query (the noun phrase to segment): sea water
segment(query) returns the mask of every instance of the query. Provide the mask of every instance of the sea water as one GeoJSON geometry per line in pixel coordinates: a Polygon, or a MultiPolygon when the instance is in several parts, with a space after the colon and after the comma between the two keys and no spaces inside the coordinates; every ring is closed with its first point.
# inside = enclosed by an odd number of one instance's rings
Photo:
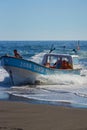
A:
{"type": "MultiPolygon", "coordinates": [[[[11,85],[11,81],[7,72],[2,68],[1,63],[0,66],[0,100],[12,100],[11,97],[13,96],[18,97],[22,97],[26,99],[30,102],[33,103],[37,103],[48,104],[73,107],[87,108],[87,41],[79,41],[80,49],[78,52],[78,54],[80,58],[80,63],[82,67],[81,75],[71,75],[67,74],[67,76],[58,74],[49,76],[44,76],[42,80],[47,79],[48,79],[51,81],[47,83],[49,84],[32,85],[28,84],[29,85],[17,86],[13,86],[11,85]]],[[[50,49],[52,49],[51,47],[55,48],[55,52],[58,53],[65,53],[64,50],[67,53],[74,53],[72,50],[77,48],[78,43],[76,42],[78,41],[0,41],[0,56],[2,56],[6,54],[13,56],[13,50],[16,49],[19,51],[22,56],[25,59],[34,61],[38,63],[41,63],[43,56],[45,53],[49,53],[50,49]],[[65,50],[64,48],[65,46],[65,50]]]]}

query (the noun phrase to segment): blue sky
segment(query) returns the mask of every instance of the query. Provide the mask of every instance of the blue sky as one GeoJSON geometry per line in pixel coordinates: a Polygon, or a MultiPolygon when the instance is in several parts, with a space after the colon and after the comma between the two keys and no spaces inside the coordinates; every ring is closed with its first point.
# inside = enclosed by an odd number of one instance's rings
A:
{"type": "Polygon", "coordinates": [[[0,0],[0,40],[87,40],[87,0],[0,0]]]}

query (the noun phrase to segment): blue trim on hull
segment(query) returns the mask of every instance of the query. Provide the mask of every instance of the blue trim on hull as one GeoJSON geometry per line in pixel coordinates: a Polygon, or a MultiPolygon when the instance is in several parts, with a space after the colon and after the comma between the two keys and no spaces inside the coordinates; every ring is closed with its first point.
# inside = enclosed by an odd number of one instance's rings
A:
{"type": "Polygon", "coordinates": [[[34,72],[40,74],[46,75],[57,74],[80,74],[80,70],[79,69],[77,70],[64,70],[58,69],[48,68],[44,66],[31,61],[26,60],[22,59],[14,58],[15,57],[2,56],[1,59],[1,65],[4,66],[10,66],[19,68],[28,70],[32,72],[34,72]]]}

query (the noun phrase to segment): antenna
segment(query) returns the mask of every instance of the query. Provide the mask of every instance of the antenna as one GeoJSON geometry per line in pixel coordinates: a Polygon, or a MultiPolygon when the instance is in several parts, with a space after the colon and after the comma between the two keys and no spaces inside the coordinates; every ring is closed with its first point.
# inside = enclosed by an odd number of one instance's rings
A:
{"type": "Polygon", "coordinates": [[[77,50],[80,50],[80,46],[79,41],[78,39],[77,46],[77,50]]]}
{"type": "Polygon", "coordinates": [[[50,54],[54,49],[55,51],[54,45],[53,43],[51,46],[51,48],[49,52],[50,54]]]}

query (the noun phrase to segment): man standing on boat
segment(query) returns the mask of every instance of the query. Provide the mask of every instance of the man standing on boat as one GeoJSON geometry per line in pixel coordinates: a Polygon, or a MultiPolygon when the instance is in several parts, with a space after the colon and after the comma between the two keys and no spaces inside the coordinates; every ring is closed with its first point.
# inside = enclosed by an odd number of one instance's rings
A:
{"type": "Polygon", "coordinates": [[[22,56],[18,53],[16,49],[14,51],[14,57],[17,58],[22,58],[22,56]]]}

